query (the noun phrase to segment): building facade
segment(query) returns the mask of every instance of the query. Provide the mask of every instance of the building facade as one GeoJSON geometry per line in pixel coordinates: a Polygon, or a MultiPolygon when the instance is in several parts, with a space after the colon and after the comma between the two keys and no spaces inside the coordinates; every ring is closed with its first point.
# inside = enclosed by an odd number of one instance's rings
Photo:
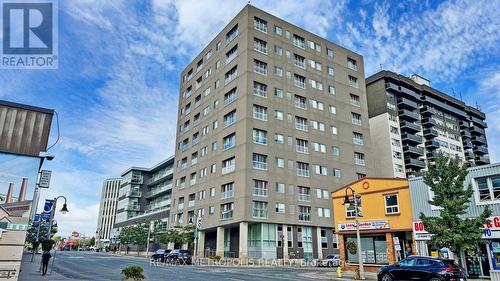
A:
{"type": "Polygon", "coordinates": [[[168,226],[172,192],[172,185],[174,158],[170,157],[151,168],[132,167],[128,169],[122,174],[118,196],[116,219],[114,226],[115,229],[143,222],[153,221],[157,222],[157,227],[166,229],[168,226]]]}
{"type": "Polygon", "coordinates": [[[479,110],[470,106],[459,100],[443,93],[431,87],[429,81],[417,75],[410,78],[388,71],[381,71],[367,78],[366,82],[372,143],[378,149],[374,151],[374,157],[386,165],[377,165],[374,172],[378,176],[397,177],[418,176],[426,167],[427,163],[439,155],[456,156],[475,165],[482,165],[490,163],[485,132],[485,114],[479,110]]]}
{"type": "Polygon", "coordinates": [[[353,270],[358,267],[358,248],[356,239],[355,212],[354,206],[344,204],[345,195],[352,196],[351,188],[361,199],[361,210],[362,216],[358,219],[360,227],[361,243],[361,250],[364,257],[364,265],[366,271],[376,272],[381,266],[394,263],[408,255],[407,249],[413,249],[412,224],[412,214],[410,194],[407,180],[396,178],[374,178],[368,177],[352,183],[332,193],[334,220],[339,242],[340,254],[344,269],[353,270]]]}
{"type": "MultiPolygon", "coordinates": [[[[492,211],[492,216],[489,224],[485,225],[485,233],[483,237],[486,243],[479,246],[475,253],[461,253],[462,260],[467,262],[462,265],[470,275],[490,276],[490,270],[500,270],[500,163],[492,164],[474,167],[469,168],[469,172],[464,182],[464,186],[472,185],[474,192],[464,218],[473,217],[477,217],[483,212],[485,207],[489,206],[492,211]]],[[[419,219],[419,215],[421,212],[428,216],[439,216],[440,208],[427,203],[431,198],[431,193],[430,189],[424,182],[422,177],[418,177],[409,180],[413,212],[414,227],[414,234],[417,253],[421,255],[428,255],[437,256],[439,251],[427,243],[431,238],[430,234],[425,231],[425,227],[419,219]]]]}
{"type": "Polygon", "coordinates": [[[99,209],[97,226],[96,239],[96,245],[99,249],[101,244],[109,244],[109,240],[111,237],[112,230],[115,222],[119,191],[120,188],[121,178],[116,178],[112,179],[106,179],[103,183],[101,194],[100,206],[99,209]]]}
{"type": "Polygon", "coordinates": [[[171,222],[184,225],[199,216],[202,220],[197,255],[215,255],[239,258],[276,258],[305,259],[318,258],[338,250],[332,226],[330,192],[371,172],[367,155],[370,148],[370,140],[362,56],[339,46],[248,4],[195,58],[181,74],[175,172],[174,200],[172,204],[171,222]]]}

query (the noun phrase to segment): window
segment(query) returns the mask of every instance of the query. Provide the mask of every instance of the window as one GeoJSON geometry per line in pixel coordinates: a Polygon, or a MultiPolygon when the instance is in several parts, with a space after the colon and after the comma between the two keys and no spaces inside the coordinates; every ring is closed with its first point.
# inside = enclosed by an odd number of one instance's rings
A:
{"type": "Polygon", "coordinates": [[[224,95],[224,106],[226,106],[233,102],[236,98],[237,93],[236,92],[236,88],[234,88],[228,92],[224,95]]]}
{"type": "Polygon", "coordinates": [[[500,176],[491,176],[493,177],[488,177],[476,178],[475,181],[477,188],[479,197],[479,201],[484,201],[499,200],[500,198],[500,176]]]}
{"type": "Polygon", "coordinates": [[[254,68],[253,66],[254,72],[255,72],[259,74],[266,75],[267,75],[267,63],[254,59],[254,68]]]}
{"type": "Polygon", "coordinates": [[[363,134],[355,132],[353,132],[353,143],[357,145],[364,145],[363,134]]]}
{"type": "Polygon", "coordinates": [[[340,149],[338,147],[334,146],[332,148],[332,156],[339,156],[340,154],[340,149]]]}
{"type": "Polygon", "coordinates": [[[310,98],[310,102],[309,102],[311,107],[315,109],[322,110],[324,109],[324,104],[321,102],[311,99],[310,98]]]}
{"type": "Polygon", "coordinates": [[[283,120],[284,116],[283,118],[283,112],[281,111],[275,110],[275,114],[274,114],[276,119],[279,120],[283,120]]]}
{"type": "Polygon", "coordinates": [[[295,107],[303,109],[307,109],[307,99],[304,97],[297,95],[295,95],[295,107]]]}
{"type": "Polygon", "coordinates": [[[267,121],[267,108],[259,105],[255,105],[254,103],[253,108],[253,118],[256,119],[264,121],[267,121]]]}
{"type": "Polygon", "coordinates": [[[275,76],[282,77],[283,75],[283,69],[279,67],[275,66],[274,70],[275,70],[274,72],[275,76]]]}
{"type": "Polygon", "coordinates": [[[348,68],[350,68],[352,70],[357,71],[357,64],[356,60],[349,58],[347,58],[347,64],[348,68]]]}
{"type": "Polygon", "coordinates": [[[223,150],[227,150],[233,148],[235,145],[235,139],[236,141],[235,133],[233,133],[223,138],[223,150]]]}
{"type": "Polygon", "coordinates": [[[330,125],[330,130],[333,135],[337,135],[338,133],[337,127],[332,125],[331,127],[330,125]]]}
{"type": "Polygon", "coordinates": [[[267,33],[267,21],[261,19],[257,17],[254,17],[254,27],[255,29],[265,33],[267,33]]]}
{"type": "Polygon", "coordinates": [[[226,35],[226,44],[230,43],[238,34],[238,25],[234,26],[226,35]]]}
{"type": "Polygon", "coordinates": [[[257,96],[263,97],[267,97],[267,85],[254,81],[254,83],[253,94],[257,96]]]}
{"type": "Polygon", "coordinates": [[[357,113],[353,113],[353,112],[351,113],[352,117],[352,124],[361,126],[361,115],[357,113]]]}
{"type": "Polygon", "coordinates": [[[335,90],[334,86],[331,86],[331,84],[328,88],[328,93],[331,95],[335,95],[335,90]]]}
{"type": "Polygon", "coordinates": [[[215,207],[213,206],[209,206],[208,210],[210,211],[208,211],[209,215],[213,215],[215,212],[215,207]]]}
{"type": "Polygon", "coordinates": [[[310,48],[319,52],[321,52],[321,46],[318,44],[312,41],[308,41],[309,45],[309,49],[310,48]]]}
{"type": "Polygon", "coordinates": [[[213,151],[217,150],[217,141],[213,142],[212,142],[211,146],[212,150],[213,151]]]}
{"type": "Polygon", "coordinates": [[[393,151],[393,158],[398,159],[402,159],[402,153],[398,151],[393,151]]]}
{"type": "Polygon", "coordinates": [[[224,119],[224,128],[225,128],[235,123],[236,121],[236,110],[234,110],[224,115],[223,121],[224,119]]]}
{"type": "Polygon", "coordinates": [[[276,97],[282,98],[283,96],[283,90],[279,88],[275,88],[274,95],[276,97]]]}
{"type": "Polygon", "coordinates": [[[276,158],[276,166],[279,168],[284,168],[285,164],[285,160],[283,158],[277,157],[276,158]]]}
{"type": "Polygon", "coordinates": [[[305,69],[305,57],[301,56],[297,54],[294,54],[294,65],[301,68],[305,69]]]}
{"type": "Polygon", "coordinates": [[[324,123],[313,120],[312,119],[311,123],[314,129],[316,130],[325,131],[325,127],[324,123]]]}
{"type": "Polygon", "coordinates": [[[298,186],[298,200],[304,202],[310,202],[310,187],[298,186]]]}
{"type": "Polygon", "coordinates": [[[215,46],[217,52],[221,47],[221,41],[218,41],[216,44],[216,48],[215,46]]]}
{"type": "Polygon", "coordinates": [[[274,51],[275,55],[282,56],[282,48],[280,46],[274,45],[274,51]]]}
{"type": "Polygon", "coordinates": [[[334,51],[331,49],[327,48],[327,56],[331,58],[333,58],[334,54],[334,51]]]}
{"type": "Polygon", "coordinates": [[[315,173],[319,175],[325,175],[326,177],[327,173],[327,167],[325,166],[318,165],[314,165],[315,167],[315,173]]]}
{"type": "Polygon", "coordinates": [[[299,214],[298,212],[299,221],[309,221],[311,220],[310,215],[311,211],[311,207],[307,206],[298,206],[299,208],[299,214]]]}
{"type": "MultiPolygon", "coordinates": [[[[366,248],[366,252],[371,254],[367,254],[364,262],[368,264],[387,264],[388,262],[387,254],[388,250],[387,246],[386,235],[380,236],[369,236],[361,238],[361,247],[364,251],[366,248]]],[[[358,253],[351,254],[347,248],[349,244],[356,243],[356,235],[351,235],[349,236],[345,236],[345,251],[347,254],[346,258],[349,263],[358,263],[359,259],[358,253]]],[[[400,261],[403,263],[408,260],[413,263],[415,259],[408,259],[400,261]]],[[[400,265],[404,266],[403,264],[400,265]]]]}
{"type": "Polygon", "coordinates": [[[336,168],[334,168],[333,171],[333,176],[339,178],[341,177],[341,170],[336,168]]]}
{"type": "Polygon", "coordinates": [[[300,139],[296,139],[296,152],[301,153],[307,154],[309,153],[308,148],[308,141],[306,140],[300,139]]]}
{"type": "Polygon", "coordinates": [[[316,198],[321,199],[329,199],[329,191],[325,189],[323,189],[317,188],[316,191],[316,198]]]}
{"type": "Polygon", "coordinates": [[[394,134],[399,134],[399,129],[393,126],[390,126],[390,132],[394,134]]]}
{"type": "Polygon", "coordinates": [[[235,157],[232,157],[222,161],[222,174],[225,174],[233,172],[235,169],[235,157]]]}
{"type": "Polygon", "coordinates": [[[266,181],[254,179],[253,182],[253,187],[252,192],[253,196],[267,197],[268,195],[268,190],[267,185],[268,187],[268,182],[266,181]]]}
{"type": "Polygon", "coordinates": [[[350,94],[350,101],[351,105],[358,107],[362,106],[361,105],[360,101],[360,97],[358,95],[350,94]]]}
{"type": "Polygon", "coordinates": [[[236,45],[226,53],[226,59],[225,63],[228,64],[235,58],[237,57],[238,47],[238,45],[236,45]]]}
{"type": "Polygon", "coordinates": [[[253,128],[253,142],[257,144],[261,144],[266,145],[267,143],[267,131],[262,130],[253,128]]]}
{"type": "Polygon", "coordinates": [[[321,208],[317,208],[317,212],[319,217],[330,218],[331,216],[331,212],[329,208],[323,208],[319,207],[321,208]]]}
{"type": "Polygon", "coordinates": [[[311,68],[320,71],[322,70],[322,64],[316,61],[309,59],[309,63],[311,68]]]}
{"type": "Polygon", "coordinates": [[[349,86],[356,88],[358,88],[358,78],[354,77],[350,75],[348,76],[349,82],[348,80],[349,86]]]}
{"type": "Polygon", "coordinates": [[[304,162],[297,162],[297,176],[308,177],[309,177],[309,164],[304,162]]]}
{"type": "Polygon", "coordinates": [[[324,144],[313,142],[314,150],[317,152],[326,153],[326,145],[324,144]]]}
{"type": "Polygon", "coordinates": [[[221,219],[223,220],[230,219],[233,217],[234,203],[232,202],[229,203],[221,204],[221,219]]]}
{"type": "Polygon", "coordinates": [[[252,161],[253,167],[254,169],[267,170],[267,155],[260,154],[256,153],[253,153],[252,161]]]}
{"type": "Polygon", "coordinates": [[[300,88],[306,89],[305,88],[305,82],[306,78],[303,76],[296,74],[294,74],[294,85],[300,88]]]}
{"type": "Polygon", "coordinates": [[[282,36],[283,31],[281,27],[275,25],[274,27],[275,31],[276,34],[282,36]]]}
{"type": "Polygon", "coordinates": [[[312,88],[319,90],[323,90],[323,86],[321,82],[311,79],[309,79],[310,84],[312,88]]]}
{"type": "Polygon", "coordinates": [[[308,127],[307,120],[306,118],[301,118],[303,117],[296,116],[295,119],[295,128],[298,130],[304,131],[308,131],[308,127]]]}
{"type": "Polygon", "coordinates": [[[276,192],[279,193],[285,193],[285,185],[284,183],[276,182],[276,192]]]}
{"type": "Polygon", "coordinates": [[[397,194],[393,194],[391,195],[387,195],[385,196],[385,200],[386,214],[394,214],[399,213],[398,196],[397,194]]]}
{"type": "Polygon", "coordinates": [[[209,191],[210,196],[213,197],[215,196],[215,191],[216,193],[215,187],[211,187],[209,191]]]}
{"type": "Polygon", "coordinates": [[[267,54],[267,42],[263,40],[256,38],[254,38],[254,50],[255,50],[264,54],[267,54]]]}
{"type": "Polygon", "coordinates": [[[234,182],[230,182],[232,183],[229,183],[221,185],[221,199],[226,199],[235,197],[234,196],[234,182]]]}
{"type": "Polygon", "coordinates": [[[284,135],[277,133],[275,133],[275,142],[278,144],[284,144],[284,135]]]}
{"type": "Polygon", "coordinates": [[[328,69],[328,75],[333,76],[334,76],[334,69],[333,68],[329,66],[328,69]]]}
{"type": "Polygon", "coordinates": [[[200,151],[201,156],[205,156],[208,155],[208,147],[204,146],[206,147],[203,147],[200,151]]]}
{"type": "Polygon", "coordinates": [[[305,49],[305,39],[302,37],[295,34],[293,36],[293,45],[300,48],[305,49]]]}
{"type": "Polygon", "coordinates": [[[267,218],[268,212],[267,207],[268,203],[267,202],[259,201],[252,201],[252,214],[254,218],[267,218]]]}
{"type": "Polygon", "coordinates": [[[276,205],[276,213],[285,213],[285,204],[283,203],[277,202],[276,205]]]}
{"type": "Polygon", "coordinates": [[[212,164],[210,168],[210,170],[212,174],[215,173],[216,173],[217,169],[217,165],[216,164],[212,164]]]}
{"type": "Polygon", "coordinates": [[[402,173],[403,173],[403,166],[400,164],[395,164],[394,167],[395,172],[402,173]]]}
{"type": "Polygon", "coordinates": [[[337,112],[336,111],[336,107],[331,105],[329,107],[331,115],[332,114],[336,114],[337,112]]]}
{"type": "Polygon", "coordinates": [[[361,166],[365,166],[365,155],[363,153],[355,152],[354,151],[354,156],[355,164],[361,166]]]}
{"type": "Polygon", "coordinates": [[[237,77],[237,66],[234,66],[232,69],[225,73],[225,83],[226,85],[232,81],[237,77]]]}
{"type": "Polygon", "coordinates": [[[208,115],[208,114],[210,111],[210,107],[208,106],[203,109],[203,114],[204,116],[208,115]]]}

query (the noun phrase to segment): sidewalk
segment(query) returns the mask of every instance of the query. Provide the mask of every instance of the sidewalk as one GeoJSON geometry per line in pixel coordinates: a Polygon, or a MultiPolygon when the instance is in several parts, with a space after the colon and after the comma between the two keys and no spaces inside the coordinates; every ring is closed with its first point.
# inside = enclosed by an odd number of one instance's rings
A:
{"type": "MultiPolygon", "coordinates": [[[[355,280],[354,277],[354,272],[350,271],[344,271],[343,273],[343,277],[339,278],[336,271],[316,271],[314,272],[310,272],[299,274],[299,276],[304,277],[315,279],[332,280],[355,280]]],[[[377,276],[376,273],[366,272],[365,273],[365,280],[377,280],[377,276]]]]}
{"type": "Polygon", "coordinates": [[[40,253],[34,256],[33,262],[31,262],[32,254],[25,252],[23,255],[21,266],[21,271],[19,277],[19,281],[31,281],[36,280],[47,281],[72,280],[74,279],[69,279],[59,274],[54,271],[53,270],[51,274],[52,258],[47,272],[47,275],[43,276],[41,274],[38,270],[40,269],[41,257],[40,253]]]}

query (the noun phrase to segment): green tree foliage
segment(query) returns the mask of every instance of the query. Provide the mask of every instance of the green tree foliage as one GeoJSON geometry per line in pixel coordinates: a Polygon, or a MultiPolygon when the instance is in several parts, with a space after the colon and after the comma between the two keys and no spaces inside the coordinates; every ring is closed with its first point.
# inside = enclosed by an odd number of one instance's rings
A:
{"type": "Polygon", "coordinates": [[[42,241],[41,239],[42,250],[45,251],[50,251],[55,243],[55,241],[51,239],[43,239],[42,241]]]}
{"type": "Polygon", "coordinates": [[[85,241],[85,247],[91,247],[95,246],[95,237],[93,237],[85,241]]]}
{"type": "Polygon", "coordinates": [[[489,207],[485,208],[480,216],[475,218],[464,218],[468,205],[473,194],[473,190],[471,184],[464,188],[464,181],[468,173],[467,169],[467,165],[462,165],[458,158],[448,158],[441,156],[436,159],[435,165],[431,166],[424,176],[424,183],[431,188],[434,196],[428,203],[441,208],[439,217],[430,217],[420,212],[420,218],[423,222],[428,232],[433,234],[431,241],[432,244],[438,247],[446,247],[457,253],[461,250],[468,250],[475,249],[478,244],[482,242],[483,227],[491,213],[489,207]]]}
{"type": "Polygon", "coordinates": [[[125,227],[120,231],[119,238],[121,243],[127,245],[133,244],[134,245],[146,245],[147,241],[148,231],[148,224],[142,223],[132,226],[125,227]]]}
{"type": "Polygon", "coordinates": [[[161,243],[165,244],[169,243],[182,244],[189,243],[194,241],[194,234],[195,226],[191,225],[179,226],[181,225],[176,225],[163,232],[156,233],[155,236],[161,243]]]}

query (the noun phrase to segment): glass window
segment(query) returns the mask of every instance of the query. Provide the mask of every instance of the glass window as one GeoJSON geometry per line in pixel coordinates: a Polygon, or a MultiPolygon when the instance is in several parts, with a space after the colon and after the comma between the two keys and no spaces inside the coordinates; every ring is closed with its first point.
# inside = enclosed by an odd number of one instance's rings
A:
{"type": "Polygon", "coordinates": [[[397,194],[394,194],[390,195],[386,195],[385,198],[386,214],[392,214],[399,213],[398,197],[397,194]]]}
{"type": "Polygon", "coordinates": [[[485,176],[484,178],[480,178],[476,179],[477,185],[478,186],[479,198],[480,201],[491,200],[491,196],[490,191],[488,185],[487,179],[485,176]]]}
{"type": "MultiPolygon", "coordinates": [[[[372,237],[361,237],[361,246],[363,250],[366,254],[365,263],[378,264],[388,264],[387,255],[387,245],[385,236],[374,236],[372,237]]],[[[345,245],[347,254],[347,261],[350,263],[358,263],[358,249],[355,236],[347,236],[345,245]]]]}

